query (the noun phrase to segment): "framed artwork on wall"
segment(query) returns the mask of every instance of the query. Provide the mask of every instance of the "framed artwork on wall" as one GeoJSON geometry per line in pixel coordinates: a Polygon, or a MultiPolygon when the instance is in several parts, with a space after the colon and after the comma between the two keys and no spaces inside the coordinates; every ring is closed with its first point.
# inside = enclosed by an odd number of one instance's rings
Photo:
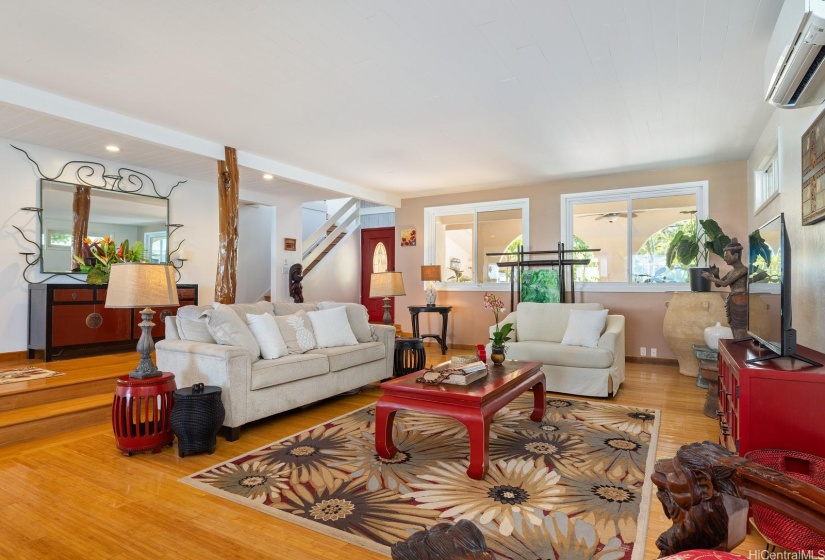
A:
{"type": "Polygon", "coordinates": [[[417,242],[417,235],[415,226],[405,226],[401,228],[401,246],[416,246],[417,242]]]}
{"type": "Polygon", "coordinates": [[[284,241],[284,250],[287,251],[295,251],[296,249],[296,239],[292,238],[285,238],[284,241]]]}
{"type": "Polygon", "coordinates": [[[802,197],[802,225],[810,225],[825,219],[825,112],[824,110],[802,136],[802,197]]]}

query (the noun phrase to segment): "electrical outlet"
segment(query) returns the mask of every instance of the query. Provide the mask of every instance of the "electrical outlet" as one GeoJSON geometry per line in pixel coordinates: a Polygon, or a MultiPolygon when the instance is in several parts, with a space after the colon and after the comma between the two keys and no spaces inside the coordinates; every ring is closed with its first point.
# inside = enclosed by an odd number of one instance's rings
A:
{"type": "Polygon", "coordinates": [[[644,357],[645,356],[647,355],[646,347],[641,347],[640,350],[640,356],[644,357]]]}
{"type": "Polygon", "coordinates": [[[651,348],[650,355],[650,356],[654,358],[657,357],[657,349],[655,348],[651,348]]]}

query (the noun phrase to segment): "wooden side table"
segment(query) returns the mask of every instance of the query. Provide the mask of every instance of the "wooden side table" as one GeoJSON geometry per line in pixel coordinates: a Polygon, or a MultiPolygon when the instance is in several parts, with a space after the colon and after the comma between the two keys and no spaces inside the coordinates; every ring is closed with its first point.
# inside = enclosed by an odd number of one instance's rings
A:
{"type": "Polygon", "coordinates": [[[178,438],[178,449],[180,457],[197,453],[206,452],[211,455],[216,448],[217,434],[225,418],[225,409],[221,400],[222,391],[220,387],[214,386],[205,386],[201,383],[186,388],[182,388],[175,391],[175,403],[170,420],[173,431],[178,438]]]}
{"type": "Polygon", "coordinates": [[[170,416],[174,400],[173,394],[176,388],[174,373],[164,373],[160,376],[141,379],[125,376],[118,378],[112,409],[112,424],[118,447],[126,456],[130,456],[133,452],[144,451],[160,452],[163,446],[172,444],[174,437],[170,422],[170,416]]]}
{"type": "Polygon", "coordinates": [[[408,306],[411,315],[413,334],[413,338],[434,338],[439,342],[441,349],[442,355],[446,354],[447,346],[446,342],[448,321],[448,316],[453,306],[425,306],[408,306]],[[442,315],[442,327],[440,336],[437,334],[420,334],[419,323],[419,313],[427,313],[430,312],[436,312],[442,315]]]}

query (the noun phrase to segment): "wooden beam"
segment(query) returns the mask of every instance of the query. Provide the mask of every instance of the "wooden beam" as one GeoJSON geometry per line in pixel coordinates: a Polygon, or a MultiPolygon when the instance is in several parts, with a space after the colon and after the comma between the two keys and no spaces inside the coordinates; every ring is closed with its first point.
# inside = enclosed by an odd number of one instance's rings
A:
{"type": "Polygon", "coordinates": [[[219,258],[218,262],[215,289],[215,301],[227,304],[235,302],[236,292],[236,283],[238,236],[239,173],[236,150],[230,147],[225,147],[225,161],[218,161],[218,191],[219,213],[219,258]]]}
{"type": "Polygon", "coordinates": [[[71,270],[75,271],[80,269],[80,264],[71,259],[71,255],[77,255],[85,259],[88,255],[84,253],[84,247],[88,253],[88,249],[82,241],[88,236],[88,230],[90,210],[90,202],[91,194],[90,187],[77,185],[76,190],[73,196],[73,210],[72,251],[70,256],[71,270]]]}

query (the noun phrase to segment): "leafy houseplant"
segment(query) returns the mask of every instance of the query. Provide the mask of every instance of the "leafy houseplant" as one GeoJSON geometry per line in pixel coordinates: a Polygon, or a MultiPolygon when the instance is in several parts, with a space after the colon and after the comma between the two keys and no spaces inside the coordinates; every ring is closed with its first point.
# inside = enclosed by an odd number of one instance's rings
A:
{"type": "Polygon", "coordinates": [[[710,283],[700,275],[707,270],[708,255],[712,253],[722,257],[724,253],[724,247],[730,243],[730,237],[726,235],[716,221],[712,219],[700,220],[695,219],[696,211],[684,211],[683,214],[690,214],[694,217],[685,228],[679,230],[673,237],[668,247],[666,255],[666,264],[669,269],[673,266],[674,261],[687,267],[691,267],[691,291],[710,291],[710,283]]]}
{"type": "Polygon", "coordinates": [[[110,271],[112,264],[123,262],[142,262],[144,247],[141,242],[137,242],[130,248],[129,240],[124,240],[118,247],[113,238],[106,236],[101,239],[94,241],[88,237],[83,239],[82,255],[72,255],[73,259],[80,264],[80,271],[87,274],[87,283],[98,285],[108,283],[110,271]],[[94,264],[87,264],[87,261],[94,264]]]}

